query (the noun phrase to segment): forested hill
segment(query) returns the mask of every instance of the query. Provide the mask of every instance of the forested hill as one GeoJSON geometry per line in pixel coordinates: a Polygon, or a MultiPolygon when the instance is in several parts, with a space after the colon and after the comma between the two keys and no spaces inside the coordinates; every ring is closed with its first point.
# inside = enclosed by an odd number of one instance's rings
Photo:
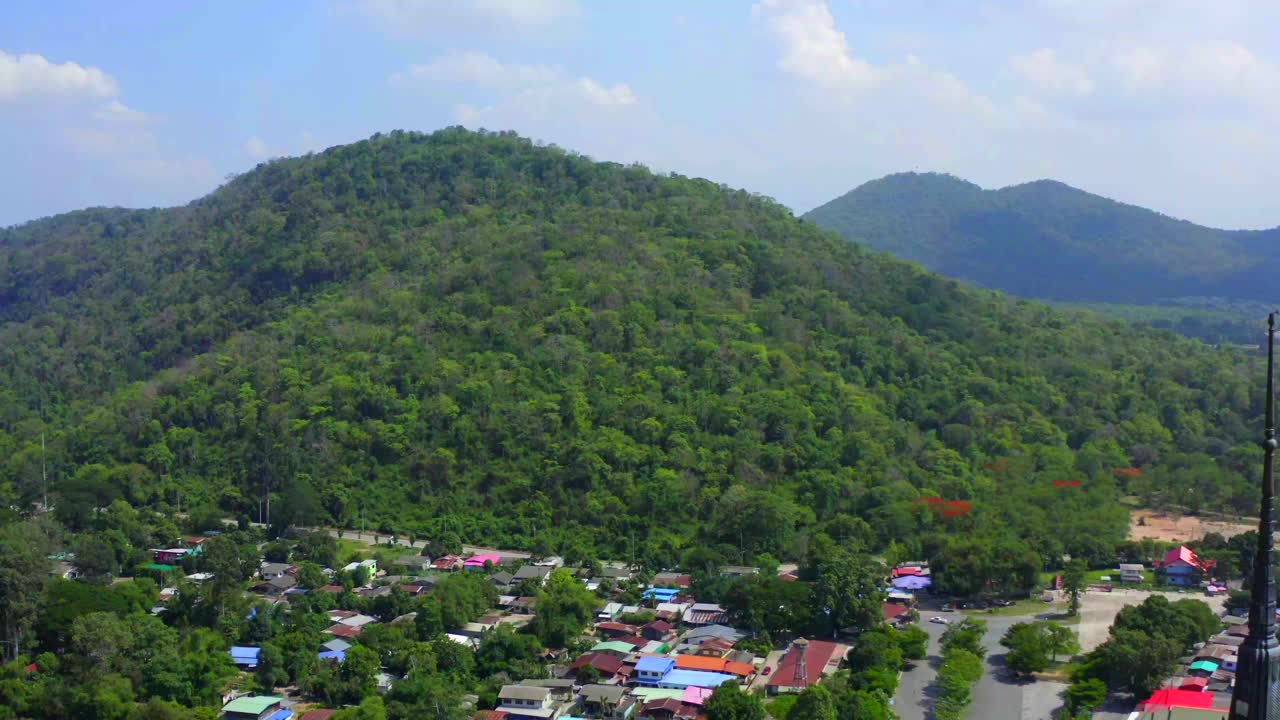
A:
{"type": "Polygon", "coordinates": [[[1264,231],[1228,231],[1204,227],[1094,195],[1048,179],[990,191],[949,175],[904,173],[869,182],[807,213],[805,217],[852,240],[913,260],[936,272],[1027,297],[1068,301],[1148,304],[1177,298],[1206,297],[1273,303],[1278,299],[1272,270],[1280,260],[1280,228],[1264,231]]]}
{"type": "Polygon", "coordinates": [[[188,207],[155,211],[87,210],[0,231],[0,507],[23,507],[41,494],[40,431],[47,432],[56,513],[73,530],[116,497],[165,509],[259,517],[268,491],[275,523],[330,521],[589,557],[631,557],[656,567],[697,546],[727,558],[795,557],[826,540],[932,554],[950,533],[991,541],[1006,557],[1110,557],[1125,529],[1119,491],[1186,504],[1249,507],[1259,398],[1256,362],[1197,343],[967,287],[824,232],[770,200],[703,181],[591,160],[517,137],[452,129],[430,134],[397,132],[313,155],[263,164],[188,207]]]}

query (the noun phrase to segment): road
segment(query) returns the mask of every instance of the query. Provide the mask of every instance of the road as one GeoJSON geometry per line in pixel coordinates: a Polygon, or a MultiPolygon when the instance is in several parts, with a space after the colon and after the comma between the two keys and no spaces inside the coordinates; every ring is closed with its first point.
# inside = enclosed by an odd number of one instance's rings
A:
{"type": "MultiPolygon", "coordinates": [[[[925,720],[932,717],[932,708],[936,693],[933,684],[936,678],[941,652],[940,642],[945,626],[927,622],[930,611],[922,610],[922,620],[920,625],[930,635],[926,660],[917,661],[901,675],[898,690],[895,697],[895,711],[901,720],[925,720]]],[[[947,613],[948,618],[959,618],[959,613],[947,613]]]]}
{"type": "MultiPolygon", "coordinates": [[[[973,702],[967,716],[987,720],[1049,720],[1061,704],[1061,692],[1067,687],[1062,683],[1018,681],[1008,670],[1004,661],[1006,650],[998,642],[1007,630],[1014,623],[1047,618],[1050,612],[1037,615],[1006,616],[974,614],[987,622],[988,630],[983,642],[987,649],[986,672],[975,687],[973,702]]],[[[902,675],[894,707],[901,720],[931,720],[937,667],[940,663],[940,638],[946,626],[926,622],[930,616],[940,615],[954,621],[962,619],[964,615],[921,608],[922,624],[930,636],[928,659],[917,663],[902,675]]],[[[1133,590],[1118,590],[1112,593],[1088,592],[1082,599],[1081,620],[1077,629],[1084,653],[1105,641],[1110,626],[1121,607],[1140,603],[1153,593],[1133,590]]],[[[1120,720],[1132,710],[1132,703],[1117,702],[1100,709],[1095,717],[1120,720]]],[[[1194,598],[1207,601],[1215,611],[1221,612],[1224,596],[1209,599],[1199,594],[1166,593],[1170,599],[1194,598]]]]}
{"type": "MultiPolygon", "coordinates": [[[[1049,682],[1022,682],[1014,678],[1004,665],[1005,649],[998,642],[1012,624],[1036,620],[1034,615],[1014,616],[977,615],[978,619],[986,620],[988,628],[984,641],[988,653],[986,661],[987,671],[974,688],[974,699],[967,716],[987,720],[1051,720],[1053,712],[1061,705],[1060,694],[1066,685],[1049,682]]],[[[935,680],[941,652],[940,640],[946,626],[927,622],[929,617],[940,614],[955,622],[965,617],[958,613],[937,613],[923,608],[921,625],[930,635],[928,657],[903,673],[895,699],[895,710],[901,720],[931,720],[933,703],[936,696],[935,680]]]]}

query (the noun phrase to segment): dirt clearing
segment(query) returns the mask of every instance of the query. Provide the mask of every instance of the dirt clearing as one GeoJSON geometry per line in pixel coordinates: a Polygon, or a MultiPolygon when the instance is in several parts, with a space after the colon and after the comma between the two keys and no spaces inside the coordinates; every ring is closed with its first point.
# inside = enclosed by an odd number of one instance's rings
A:
{"type": "Polygon", "coordinates": [[[1210,532],[1216,532],[1228,538],[1256,528],[1256,521],[1252,523],[1245,521],[1176,514],[1149,510],[1133,510],[1130,515],[1129,539],[1136,541],[1146,539],[1170,542],[1187,543],[1198,539],[1210,532]]]}

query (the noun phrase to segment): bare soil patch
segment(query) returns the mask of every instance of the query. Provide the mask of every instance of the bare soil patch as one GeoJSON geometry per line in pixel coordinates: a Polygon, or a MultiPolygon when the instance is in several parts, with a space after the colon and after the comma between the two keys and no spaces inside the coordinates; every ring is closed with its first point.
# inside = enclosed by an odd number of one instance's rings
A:
{"type": "Polygon", "coordinates": [[[1232,519],[1187,515],[1158,511],[1138,509],[1130,512],[1129,539],[1134,540],[1150,539],[1160,541],[1185,543],[1199,539],[1209,532],[1216,532],[1228,538],[1256,528],[1256,522],[1249,522],[1244,519],[1232,519]]]}

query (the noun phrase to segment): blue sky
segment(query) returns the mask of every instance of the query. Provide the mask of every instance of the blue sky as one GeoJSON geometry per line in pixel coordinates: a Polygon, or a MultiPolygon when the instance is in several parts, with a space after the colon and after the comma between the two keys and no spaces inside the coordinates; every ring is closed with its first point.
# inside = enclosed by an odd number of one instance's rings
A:
{"type": "Polygon", "coordinates": [[[458,124],[516,131],[600,158],[704,177],[771,196],[801,212],[883,174],[907,170],[950,172],[990,188],[1046,177],[1198,222],[1230,228],[1280,225],[1275,195],[1280,175],[1280,3],[1176,0],[1035,0],[985,3],[980,0],[780,0],[695,2],[588,0],[298,0],[274,3],[48,2],[0,2],[0,226],[92,205],[158,206],[186,203],[269,157],[307,152],[397,128],[427,130],[458,124]]]}

